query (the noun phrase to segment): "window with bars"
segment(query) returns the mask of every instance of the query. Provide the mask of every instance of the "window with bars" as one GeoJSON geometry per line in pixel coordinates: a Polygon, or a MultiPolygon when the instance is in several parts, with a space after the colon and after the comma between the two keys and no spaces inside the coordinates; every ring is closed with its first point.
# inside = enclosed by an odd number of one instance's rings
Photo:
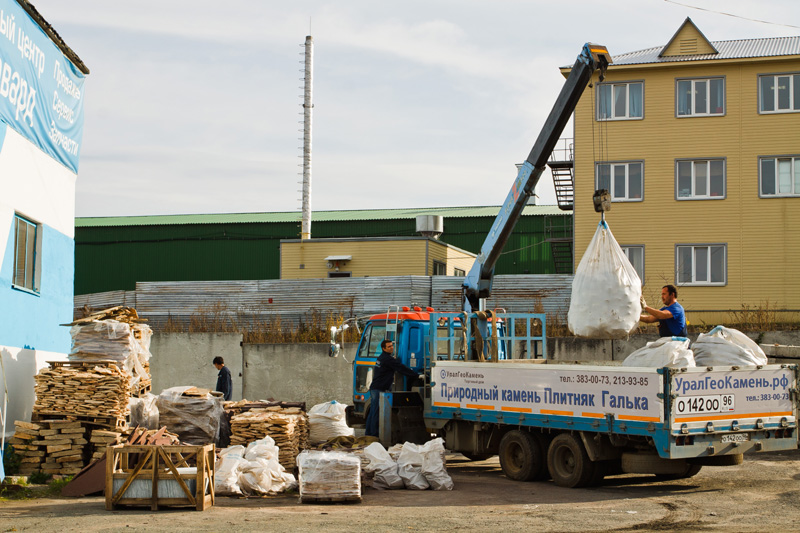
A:
{"type": "Polygon", "coordinates": [[[723,115],[725,111],[725,87],[724,78],[710,78],[706,79],[697,79],[677,80],[676,92],[677,117],[723,115]]]}
{"type": "Polygon", "coordinates": [[[676,248],[676,280],[679,285],[726,285],[726,244],[678,244],[676,248]]]}
{"type": "Polygon", "coordinates": [[[38,274],[37,267],[37,247],[40,236],[39,226],[33,222],[15,213],[14,222],[14,267],[12,284],[16,287],[39,293],[37,278],[38,274]]]}

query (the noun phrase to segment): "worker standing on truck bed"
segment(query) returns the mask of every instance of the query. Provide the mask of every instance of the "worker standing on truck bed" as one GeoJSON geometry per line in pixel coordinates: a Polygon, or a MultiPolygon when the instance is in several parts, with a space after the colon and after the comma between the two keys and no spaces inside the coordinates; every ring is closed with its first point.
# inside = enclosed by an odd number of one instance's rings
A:
{"type": "Polygon", "coordinates": [[[378,437],[379,427],[379,403],[380,393],[390,391],[394,380],[394,374],[397,372],[411,377],[418,378],[419,374],[399,361],[394,356],[394,342],[385,338],[381,343],[382,352],[378,358],[374,368],[372,381],[370,387],[370,392],[371,402],[366,421],[365,436],[371,436],[378,437]]]}
{"type": "Polygon", "coordinates": [[[642,322],[651,323],[659,322],[659,335],[662,337],[669,337],[676,336],[685,337],[688,335],[684,310],[680,303],[677,300],[677,288],[672,284],[663,286],[661,298],[665,306],[658,310],[647,306],[643,296],[641,302],[643,311],[648,314],[641,315],[640,319],[642,322]]]}

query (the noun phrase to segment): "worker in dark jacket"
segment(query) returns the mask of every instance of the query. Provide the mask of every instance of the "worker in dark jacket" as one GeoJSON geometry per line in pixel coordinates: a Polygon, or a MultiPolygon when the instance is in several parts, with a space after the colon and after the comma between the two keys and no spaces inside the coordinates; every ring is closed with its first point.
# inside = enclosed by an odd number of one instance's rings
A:
{"type": "Polygon", "coordinates": [[[230,401],[232,397],[232,378],[229,369],[225,366],[223,358],[218,356],[213,359],[213,363],[216,369],[219,371],[218,378],[215,390],[223,393],[223,397],[225,401],[230,401]]]}
{"type": "Polygon", "coordinates": [[[365,435],[377,437],[379,429],[379,401],[380,393],[390,391],[394,380],[394,374],[397,372],[410,377],[418,378],[419,374],[410,368],[404,365],[394,357],[394,345],[393,341],[386,339],[381,342],[382,352],[378,358],[374,367],[372,381],[370,387],[370,392],[371,402],[366,422],[365,435]]]}

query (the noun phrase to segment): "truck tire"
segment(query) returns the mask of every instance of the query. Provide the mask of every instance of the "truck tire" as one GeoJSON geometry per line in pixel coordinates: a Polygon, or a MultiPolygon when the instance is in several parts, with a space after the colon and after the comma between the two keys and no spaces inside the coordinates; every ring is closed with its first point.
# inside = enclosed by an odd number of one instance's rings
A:
{"type": "Polygon", "coordinates": [[[512,430],[505,434],[499,443],[499,458],[501,467],[504,473],[508,478],[519,481],[530,481],[539,478],[545,468],[544,453],[538,440],[528,432],[519,430],[512,430]]]}
{"type": "Polygon", "coordinates": [[[657,480],[662,481],[669,481],[689,478],[695,476],[701,470],[702,466],[700,465],[689,464],[687,463],[685,471],[683,473],[675,474],[656,474],[657,480]]]}
{"type": "Polygon", "coordinates": [[[571,488],[587,486],[595,477],[595,464],[590,460],[582,442],[580,438],[570,433],[561,433],[554,438],[549,446],[547,463],[550,474],[554,482],[559,486],[571,488]]]}

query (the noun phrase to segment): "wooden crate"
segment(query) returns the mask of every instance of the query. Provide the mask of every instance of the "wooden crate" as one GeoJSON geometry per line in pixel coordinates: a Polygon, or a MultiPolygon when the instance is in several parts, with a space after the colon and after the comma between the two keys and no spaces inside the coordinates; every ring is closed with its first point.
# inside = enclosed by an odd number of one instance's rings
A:
{"type": "Polygon", "coordinates": [[[190,506],[202,511],[214,504],[214,486],[215,452],[213,443],[203,446],[177,445],[123,445],[107,447],[105,498],[107,510],[112,510],[119,505],[149,506],[151,510],[158,510],[159,506],[190,506]],[[159,488],[169,487],[174,491],[176,486],[180,487],[181,497],[165,497],[159,495],[159,488]],[[146,495],[129,496],[125,495],[135,483],[140,491],[145,485],[149,488],[146,495]],[[177,469],[189,466],[189,461],[196,464],[196,473],[182,473],[177,469]],[[189,488],[190,482],[194,482],[194,491],[189,488]]]}

